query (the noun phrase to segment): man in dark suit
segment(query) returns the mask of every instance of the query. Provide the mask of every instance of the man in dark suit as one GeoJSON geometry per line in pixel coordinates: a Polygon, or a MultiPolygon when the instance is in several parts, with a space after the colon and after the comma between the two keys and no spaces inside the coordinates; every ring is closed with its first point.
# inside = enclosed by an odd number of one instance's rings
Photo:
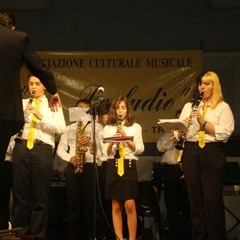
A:
{"type": "Polygon", "coordinates": [[[10,138],[13,135],[22,129],[24,123],[21,91],[20,76],[21,67],[25,64],[31,74],[39,78],[50,94],[49,103],[52,111],[56,111],[61,105],[60,97],[59,97],[53,74],[50,71],[43,63],[40,58],[31,47],[27,34],[23,32],[15,31],[15,16],[8,11],[4,10],[0,10],[0,87],[0,229],[4,229],[8,227],[8,214],[6,211],[8,208],[8,203],[6,194],[6,179],[8,176],[4,162],[5,155],[10,138]]]}

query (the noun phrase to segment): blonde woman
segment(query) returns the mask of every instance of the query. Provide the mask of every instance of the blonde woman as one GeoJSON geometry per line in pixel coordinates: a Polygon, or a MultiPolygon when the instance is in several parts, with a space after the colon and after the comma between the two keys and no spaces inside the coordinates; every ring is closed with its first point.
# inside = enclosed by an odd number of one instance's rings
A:
{"type": "Polygon", "coordinates": [[[202,95],[202,99],[197,109],[192,109],[192,103],[186,103],[179,118],[189,126],[186,136],[186,140],[182,158],[183,167],[186,179],[191,208],[192,222],[192,240],[202,239],[209,240],[223,240],[227,239],[225,227],[225,220],[223,199],[222,195],[224,175],[224,166],[226,159],[224,148],[225,144],[231,135],[234,129],[234,118],[231,110],[229,106],[224,100],[219,79],[216,73],[210,71],[203,74],[197,81],[197,92],[202,95]]]}

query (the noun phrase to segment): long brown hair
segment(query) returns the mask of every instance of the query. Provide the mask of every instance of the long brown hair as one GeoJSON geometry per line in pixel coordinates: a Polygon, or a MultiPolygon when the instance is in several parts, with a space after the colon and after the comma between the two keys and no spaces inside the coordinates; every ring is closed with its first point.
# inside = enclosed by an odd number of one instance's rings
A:
{"type": "Polygon", "coordinates": [[[115,125],[119,122],[118,121],[116,114],[116,107],[121,103],[119,102],[124,102],[126,104],[127,112],[125,122],[126,120],[125,125],[128,126],[132,126],[135,121],[135,119],[134,112],[130,103],[127,98],[123,96],[119,96],[118,98],[113,100],[110,107],[109,116],[109,125],[115,125]]]}

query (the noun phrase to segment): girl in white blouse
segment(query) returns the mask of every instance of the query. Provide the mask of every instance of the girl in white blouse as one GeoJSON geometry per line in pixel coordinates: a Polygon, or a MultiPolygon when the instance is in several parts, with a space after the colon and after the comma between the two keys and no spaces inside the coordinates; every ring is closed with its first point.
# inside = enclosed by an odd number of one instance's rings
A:
{"type": "Polygon", "coordinates": [[[105,197],[108,199],[112,199],[112,214],[114,229],[117,239],[122,240],[123,238],[123,226],[122,213],[126,210],[129,236],[128,240],[136,240],[137,224],[137,218],[135,200],[137,197],[137,174],[136,161],[138,160],[138,156],[144,151],[144,146],[142,136],[142,129],[140,125],[134,122],[134,114],[126,97],[120,97],[113,101],[110,108],[109,117],[109,124],[103,128],[103,138],[116,137],[133,137],[132,140],[126,141],[122,143],[106,142],[103,146],[103,150],[104,156],[108,159],[107,168],[105,197]],[[122,152],[124,152],[124,161],[123,159],[124,167],[124,172],[119,175],[118,168],[120,164],[120,159],[122,156],[122,152]],[[120,149],[120,156],[116,156],[116,152],[120,149]]]}

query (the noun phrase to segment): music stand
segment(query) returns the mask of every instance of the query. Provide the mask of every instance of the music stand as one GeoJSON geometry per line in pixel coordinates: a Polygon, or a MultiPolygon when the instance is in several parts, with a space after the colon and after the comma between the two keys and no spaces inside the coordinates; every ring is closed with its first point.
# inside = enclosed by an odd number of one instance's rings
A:
{"type": "Polygon", "coordinates": [[[85,122],[91,121],[91,115],[89,114],[87,114],[87,109],[83,109],[79,107],[75,107],[73,108],[69,108],[69,121],[72,122],[77,122],[80,118],[83,121],[87,121],[85,122]]]}

